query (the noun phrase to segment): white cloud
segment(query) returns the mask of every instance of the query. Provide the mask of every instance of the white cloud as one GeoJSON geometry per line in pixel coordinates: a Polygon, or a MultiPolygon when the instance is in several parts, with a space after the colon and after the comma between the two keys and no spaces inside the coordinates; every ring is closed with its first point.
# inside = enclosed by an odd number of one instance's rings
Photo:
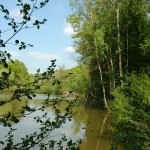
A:
{"type": "Polygon", "coordinates": [[[66,52],[70,53],[74,53],[75,52],[75,48],[71,46],[67,47],[63,50],[66,52]]]}
{"type": "Polygon", "coordinates": [[[72,29],[71,24],[67,23],[65,28],[64,29],[64,33],[67,34],[74,34],[73,27],[72,29]]]}
{"type": "Polygon", "coordinates": [[[16,8],[11,10],[10,11],[10,16],[18,18],[21,18],[22,16],[22,14],[20,14],[20,10],[16,8]]]}
{"type": "Polygon", "coordinates": [[[16,58],[20,57],[20,54],[17,53],[13,51],[6,51],[11,54],[12,58],[16,58]]]}
{"type": "Polygon", "coordinates": [[[29,55],[38,59],[45,60],[58,59],[58,56],[55,54],[50,54],[36,51],[30,51],[32,52],[28,52],[28,56],[29,55]]]}

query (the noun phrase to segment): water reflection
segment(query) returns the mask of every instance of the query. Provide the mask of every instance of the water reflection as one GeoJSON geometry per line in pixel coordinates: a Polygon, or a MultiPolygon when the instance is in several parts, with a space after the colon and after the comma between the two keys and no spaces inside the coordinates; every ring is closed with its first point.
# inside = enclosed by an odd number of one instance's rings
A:
{"type": "MultiPolygon", "coordinates": [[[[111,138],[111,134],[109,130],[106,125],[106,121],[109,114],[105,112],[101,111],[97,109],[88,108],[76,106],[73,108],[73,112],[77,114],[73,116],[73,117],[71,121],[67,121],[60,129],[56,130],[52,133],[55,137],[55,139],[56,139],[60,137],[55,135],[65,134],[68,139],[73,139],[74,141],[78,139],[83,139],[83,143],[80,146],[81,150],[109,150],[110,148],[111,138]]],[[[41,111],[37,111],[37,112],[25,118],[20,119],[19,123],[14,125],[13,127],[18,129],[15,132],[15,142],[19,142],[20,138],[26,135],[27,134],[32,133],[38,130],[39,127],[37,123],[33,121],[32,117],[35,116],[41,116],[42,112],[41,111]]],[[[14,113],[18,111],[21,107],[26,105],[27,101],[21,101],[23,102],[14,101],[8,104],[3,106],[0,110],[0,115],[3,115],[9,112],[14,113]]],[[[40,107],[42,102],[44,101],[41,100],[31,100],[33,101],[28,101],[29,106],[34,107],[40,107]]],[[[7,128],[3,129],[0,125],[0,132],[1,130],[0,139],[3,139],[6,134],[7,134],[8,130],[7,128]]],[[[67,104],[66,102],[62,102],[59,108],[62,112],[62,114],[65,108],[66,108],[67,104]]],[[[53,118],[53,112],[52,108],[48,107],[46,110],[51,118],[53,118]]],[[[120,145],[120,150],[124,150],[123,149],[120,145]]]]}
{"type": "Polygon", "coordinates": [[[14,113],[18,113],[16,112],[22,108],[22,107],[27,105],[28,103],[28,101],[27,100],[17,101],[19,100],[14,100],[10,102],[5,104],[6,105],[0,106],[0,116],[7,114],[8,112],[16,114],[14,113]]]}

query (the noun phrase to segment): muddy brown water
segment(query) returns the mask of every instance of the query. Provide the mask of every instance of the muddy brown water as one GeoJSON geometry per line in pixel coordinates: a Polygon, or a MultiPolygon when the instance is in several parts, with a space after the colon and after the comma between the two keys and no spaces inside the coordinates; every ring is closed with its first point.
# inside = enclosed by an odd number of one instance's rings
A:
{"type": "MultiPolygon", "coordinates": [[[[57,139],[57,135],[61,134],[65,134],[68,139],[73,139],[73,141],[75,141],[79,139],[82,139],[82,144],[80,145],[80,149],[83,150],[108,150],[110,149],[110,145],[112,142],[112,135],[110,130],[107,126],[107,119],[110,117],[108,113],[94,108],[89,108],[81,106],[74,106],[73,111],[77,113],[76,114],[72,119],[71,121],[65,121],[67,122],[63,125],[64,126],[53,133],[55,136],[56,134],[55,138],[57,139]]],[[[29,134],[35,132],[39,128],[36,122],[33,121],[33,114],[32,115],[25,118],[19,118],[20,122],[16,124],[13,125],[13,128],[17,128],[17,131],[14,132],[14,138],[16,143],[19,142],[20,138],[26,136],[24,135],[29,134]]],[[[0,107],[0,115],[3,115],[9,112],[14,113],[18,111],[21,107],[26,105],[26,101],[25,100],[21,102],[15,101],[0,107]]],[[[8,128],[1,125],[0,126],[0,141],[2,140],[4,141],[8,132],[8,128]]],[[[40,107],[43,100],[35,99],[33,100],[28,102],[29,106],[34,107],[40,107]]],[[[53,116],[54,111],[50,108],[46,108],[45,112],[48,112],[50,116],[53,116]]],[[[67,103],[63,102],[62,103],[59,110],[63,110],[67,103]]],[[[40,116],[41,112],[39,111],[35,113],[34,114],[36,116],[40,116]]],[[[120,143],[119,148],[120,150],[124,150],[124,149],[120,143]]],[[[1,145],[0,144],[0,149],[2,149],[1,145]]],[[[40,98],[42,99],[40,94],[40,98]]]]}

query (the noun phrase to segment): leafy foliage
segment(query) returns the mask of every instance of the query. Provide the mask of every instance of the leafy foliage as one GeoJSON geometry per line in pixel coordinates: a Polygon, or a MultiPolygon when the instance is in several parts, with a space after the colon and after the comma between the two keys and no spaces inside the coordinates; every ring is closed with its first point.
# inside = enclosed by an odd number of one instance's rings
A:
{"type": "Polygon", "coordinates": [[[83,98],[87,91],[87,88],[89,80],[89,76],[87,71],[87,67],[84,65],[80,64],[80,65],[70,69],[66,69],[66,70],[61,68],[56,70],[52,79],[50,80],[45,84],[36,92],[40,93],[61,95],[65,95],[69,94],[68,91],[70,91],[70,94],[74,97],[79,96],[81,100],[81,98],[83,98]]]}
{"type": "Polygon", "coordinates": [[[11,74],[9,78],[12,85],[16,85],[16,86],[27,83],[29,80],[30,82],[30,77],[27,69],[25,65],[23,65],[25,64],[19,61],[20,60],[16,60],[12,63],[13,62],[8,62],[8,66],[11,71],[11,74]]]}
{"type": "MultiPolygon", "coordinates": [[[[150,51],[149,43],[150,21],[149,13],[150,3],[149,1],[137,0],[139,1],[127,0],[122,1],[116,0],[105,1],[103,0],[86,0],[82,1],[78,0],[69,0],[74,11],[68,18],[68,21],[72,26],[75,32],[73,36],[76,52],[80,54],[79,61],[87,65],[89,69],[88,70],[90,76],[89,85],[87,88],[87,105],[91,105],[95,104],[95,106],[101,105],[104,109],[106,103],[102,103],[105,95],[105,99],[110,100],[109,103],[113,100],[111,107],[112,111],[116,114],[116,121],[114,126],[118,140],[127,143],[127,149],[149,149],[150,147],[149,143],[150,139],[149,130],[149,108],[149,91],[150,61],[149,57],[150,51]],[[123,83],[121,88],[119,83],[123,83]],[[143,75],[137,75],[142,73],[143,75]]],[[[112,146],[112,150],[117,148],[112,146]]]]}
{"type": "Polygon", "coordinates": [[[139,75],[137,76],[133,74],[131,77],[127,77],[125,82],[122,88],[120,87],[116,89],[113,93],[115,99],[112,103],[111,105],[111,109],[114,113],[115,121],[113,121],[113,123],[115,130],[115,138],[119,141],[125,142],[126,144],[127,149],[133,150],[137,150],[141,149],[144,150],[148,150],[150,147],[150,95],[150,78],[145,75],[139,75]]]}
{"type": "MultiPolygon", "coordinates": [[[[64,149],[64,142],[66,142],[66,149],[78,149],[78,144],[80,142],[75,143],[71,140],[66,139],[66,135],[62,135],[58,141],[53,139],[51,135],[52,131],[62,126],[66,121],[71,119],[72,113],[71,108],[72,110],[72,102],[68,102],[68,105],[63,113],[58,109],[59,103],[62,101],[59,99],[55,99],[50,102],[49,97],[42,103],[44,104],[40,108],[34,107],[29,106],[27,101],[17,112],[8,112],[0,116],[0,125],[5,128],[9,128],[8,136],[7,134],[5,139],[0,139],[0,145],[3,145],[3,150],[11,150],[30,149],[36,146],[41,150],[48,149],[64,149]],[[19,122],[19,118],[26,117],[31,114],[35,114],[33,113],[37,111],[42,111],[41,116],[34,116],[32,119],[40,126],[38,131],[25,136],[21,138],[21,142],[17,143],[15,141],[14,133],[16,129],[13,126],[13,124],[17,124],[19,122]],[[54,114],[54,119],[50,118],[48,114],[46,113],[45,108],[52,107],[54,114]]],[[[9,98],[5,98],[0,101],[0,107],[4,107],[9,103],[16,101],[19,103],[26,101],[21,97],[25,97],[29,100],[31,100],[37,95],[34,93],[50,80],[54,77],[54,70],[56,66],[55,63],[56,60],[52,60],[50,65],[45,72],[41,73],[39,68],[37,72],[31,80],[29,75],[27,69],[23,63],[17,60],[13,61],[10,54],[6,51],[0,50],[0,67],[1,71],[0,80],[0,90],[9,89],[12,85],[15,86],[14,90],[12,94],[9,98]]],[[[32,47],[32,44],[27,44],[19,39],[15,39],[16,35],[23,29],[26,29],[36,27],[38,30],[46,21],[46,19],[41,20],[35,20],[32,24],[31,20],[34,13],[44,7],[50,0],[30,0],[26,2],[22,0],[17,0],[16,5],[20,12],[21,19],[19,22],[10,16],[9,10],[2,4],[0,4],[0,12],[4,17],[3,21],[7,22],[6,30],[0,30],[0,48],[5,49],[11,40],[15,40],[10,44],[16,45],[20,51],[27,48],[25,47],[32,47]],[[4,38],[6,32],[10,32],[10,37],[4,38]]],[[[59,81],[55,79],[54,83],[59,83],[59,81]]]]}
{"type": "Polygon", "coordinates": [[[104,106],[103,100],[104,88],[106,92],[106,99],[108,100],[114,98],[111,94],[111,90],[120,85],[120,68],[118,64],[122,64],[122,69],[123,79],[126,73],[141,72],[146,72],[148,76],[150,71],[149,69],[150,63],[148,58],[149,54],[149,34],[148,36],[149,31],[150,21],[148,13],[149,7],[149,2],[141,0],[135,1],[131,0],[125,1],[118,1],[114,0],[110,1],[97,0],[89,1],[90,0],[80,1],[70,0],[71,5],[74,10],[74,12],[68,17],[68,21],[72,26],[75,32],[73,36],[76,52],[80,54],[79,61],[87,65],[89,69],[90,79],[89,85],[86,93],[91,93],[90,96],[86,95],[87,99],[87,104],[97,101],[96,105],[104,106]],[[120,47],[120,51],[118,48],[118,37],[117,33],[118,29],[117,22],[117,11],[120,17],[119,21],[120,41],[119,43],[120,47]],[[103,78],[103,80],[100,79],[100,72],[99,65],[101,68],[101,75],[103,78]],[[118,5],[120,11],[116,10],[118,5]],[[119,60],[121,56],[123,59],[119,60]]]}

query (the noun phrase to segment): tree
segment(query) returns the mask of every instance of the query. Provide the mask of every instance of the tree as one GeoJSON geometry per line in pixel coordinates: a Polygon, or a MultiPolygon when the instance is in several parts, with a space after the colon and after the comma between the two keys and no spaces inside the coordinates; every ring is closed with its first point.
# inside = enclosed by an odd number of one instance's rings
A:
{"type": "Polygon", "coordinates": [[[18,60],[13,61],[15,62],[8,62],[8,66],[11,71],[10,80],[10,82],[13,82],[12,85],[16,85],[16,86],[27,83],[30,81],[30,76],[26,67],[24,63],[18,60]]]}
{"type": "Polygon", "coordinates": [[[116,14],[117,26],[117,39],[118,47],[119,61],[119,67],[120,81],[121,85],[122,83],[123,74],[122,63],[122,53],[121,55],[122,51],[121,53],[120,39],[120,11],[119,13],[120,8],[118,0],[113,0],[115,1],[111,0],[111,2],[113,6],[116,10],[116,14]]]}
{"type": "MultiPolygon", "coordinates": [[[[13,149],[17,150],[24,149],[30,149],[37,145],[38,145],[39,149],[53,149],[57,147],[59,149],[63,149],[62,143],[65,142],[67,143],[66,149],[78,149],[76,143],[73,143],[72,140],[67,141],[66,136],[62,135],[60,140],[56,141],[52,139],[50,135],[53,130],[60,127],[68,119],[70,120],[72,114],[71,110],[72,104],[68,103],[64,113],[62,114],[57,107],[62,100],[49,101],[49,99],[46,99],[42,107],[38,108],[33,108],[28,106],[27,102],[25,106],[23,105],[18,111],[13,113],[9,112],[6,114],[0,116],[0,125],[6,128],[8,126],[9,130],[6,141],[3,141],[3,139],[0,139],[0,144],[3,145],[4,149],[13,149]],[[45,107],[48,107],[51,106],[55,113],[54,116],[54,120],[51,120],[47,113],[43,112],[42,117],[36,115],[33,119],[35,122],[40,123],[41,126],[38,131],[25,136],[21,138],[21,142],[14,144],[14,138],[13,134],[15,130],[12,125],[14,123],[18,123],[20,117],[25,117],[39,110],[43,111],[45,107]],[[45,139],[48,139],[47,143],[45,143],[45,139]]],[[[10,78],[14,75],[14,83],[17,87],[10,98],[6,99],[0,100],[0,107],[4,106],[8,103],[15,101],[15,100],[19,102],[23,101],[22,96],[27,96],[28,100],[32,100],[32,98],[36,96],[35,91],[48,81],[53,78],[55,66],[55,61],[57,60],[52,60],[50,65],[45,72],[41,73],[39,68],[33,80],[27,82],[28,76],[27,70],[23,63],[19,61],[15,61],[15,62],[11,59],[11,55],[5,51],[0,51],[0,64],[6,69],[1,72],[0,81],[0,90],[8,88],[11,86],[10,78]],[[27,78],[23,79],[21,72],[25,75],[27,75],[27,78]],[[17,78],[24,82],[22,84],[17,78]]],[[[19,23],[13,18],[11,18],[9,14],[9,10],[2,5],[4,4],[0,4],[0,11],[4,17],[3,21],[6,21],[8,25],[5,30],[0,30],[0,48],[6,49],[10,41],[15,45],[18,46],[19,50],[25,49],[28,46],[33,46],[31,44],[27,44],[19,39],[15,39],[16,35],[23,29],[29,29],[27,28],[37,27],[37,29],[40,29],[40,26],[46,22],[46,19],[41,20],[43,21],[36,20],[30,27],[29,24],[32,18],[32,14],[44,7],[50,0],[30,0],[26,2],[21,0],[17,0],[16,6],[20,9],[20,12],[22,19],[19,23]],[[10,31],[10,37],[4,39],[4,34],[10,31]],[[15,43],[11,41],[14,39],[15,43]]]]}
{"type": "Polygon", "coordinates": [[[70,74],[68,78],[66,79],[66,83],[65,83],[68,89],[68,91],[72,91],[76,95],[83,99],[84,98],[83,95],[85,95],[87,92],[87,88],[89,80],[89,75],[87,69],[88,69],[85,65],[81,64],[79,64],[79,66],[72,68],[68,70],[67,69],[68,74],[70,74]]]}
{"type": "Polygon", "coordinates": [[[144,1],[131,1],[133,0],[123,1],[115,0],[107,1],[99,0],[101,1],[93,0],[95,1],[88,0],[82,1],[74,1],[72,0],[72,6],[75,10],[73,14],[68,17],[68,20],[71,24],[75,32],[73,36],[74,40],[74,44],[76,48],[76,52],[80,54],[80,61],[89,66],[89,70],[91,81],[89,85],[89,99],[88,103],[96,101],[99,103],[99,99],[102,99],[102,95],[106,95],[106,99],[113,99],[113,96],[111,94],[111,90],[115,89],[118,86],[123,82],[123,74],[135,72],[139,72],[147,70],[146,72],[148,72],[149,61],[146,55],[143,55],[143,51],[141,45],[145,44],[144,40],[148,38],[147,34],[149,30],[149,17],[147,14],[149,7],[144,1]],[[97,82],[101,77],[97,75],[102,74],[105,91],[102,87],[102,79],[101,81],[101,85],[98,85],[97,82]],[[101,41],[105,41],[102,46],[101,41]],[[101,34],[97,35],[100,30],[101,34]],[[102,40],[98,40],[99,37],[102,40]]]}
{"type": "Polygon", "coordinates": [[[103,11],[102,2],[98,5],[98,2],[90,1],[85,1],[84,5],[81,3],[79,7],[78,5],[77,12],[70,16],[68,20],[72,25],[73,26],[76,33],[72,38],[79,39],[75,41],[76,51],[81,54],[81,59],[79,59],[85,63],[85,64],[89,65],[90,71],[91,81],[89,84],[89,89],[87,93],[87,103],[90,103],[91,99],[95,99],[92,101],[96,100],[96,104],[100,99],[101,102],[101,98],[103,100],[102,105],[108,109],[108,107],[106,95],[106,89],[103,77],[104,73],[102,70],[105,65],[104,61],[105,62],[107,58],[107,55],[108,47],[104,40],[104,27],[101,23],[103,22],[100,18],[98,21],[99,14],[101,13],[99,10],[103,11]],[[80,6],[83,5],[82,7],[80,6]],[[100,95],[102,94],[103,96],[100,95]]]}
{"type": "Polygon", "coordinates": [[[75,11],[72,15],[70,15],[68,20],[72,25],[75,32],[73,36],[74,40],[74,44],[76,48],[76,52],[80,54],[80,60],[89,67],[90,83],[88,89],[89,99],[88,104],[94,103],[96,101],[99,105],[98,97],[101,103],[106,94],[106,100],[110,99],[109,103],[111,107],[112,112],[115,113],[114,127],[114,131],[116,131],[115,138],[125,143],[128,149],[134,150],[137,149],[150,149],[149,130],[150,122],[149,107],[149,93],[150,61],[149,56],[150,52],[149,45],[150,19],[149,14],[150,6],[150,2],[145,0],[92,0],[76,1],[71,0],[71,4],[75,11]],[[98,83],[101,77],[101,85],[98,83]],[[103,89],[103,84],[105,89],[103,89]]]}

